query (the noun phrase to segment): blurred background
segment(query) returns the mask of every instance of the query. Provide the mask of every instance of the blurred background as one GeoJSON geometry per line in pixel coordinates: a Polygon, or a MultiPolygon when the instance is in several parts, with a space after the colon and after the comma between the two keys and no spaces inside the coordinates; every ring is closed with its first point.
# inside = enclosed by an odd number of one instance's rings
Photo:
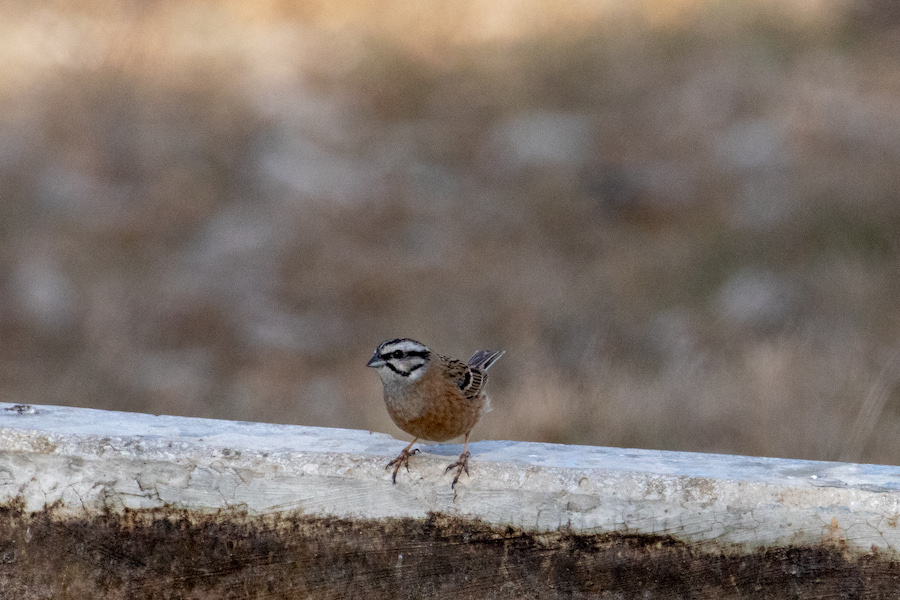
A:
{"type": "Polygon", "coordinates": [[[509,352],[491,371],[493,408],[472,437],[891,463],[900,463],[900,11],[893,0],[593,0],[551,4],[536,0],[365,1],[49,0],[40,3],[0,1],[0,401],[71,405],[120,410],[378,430],[408,439],[386,416],[378,375],[363,365],[383,339],[411,336],[446,354],[465,359],[478,348],[504,348],[509,352]]]}

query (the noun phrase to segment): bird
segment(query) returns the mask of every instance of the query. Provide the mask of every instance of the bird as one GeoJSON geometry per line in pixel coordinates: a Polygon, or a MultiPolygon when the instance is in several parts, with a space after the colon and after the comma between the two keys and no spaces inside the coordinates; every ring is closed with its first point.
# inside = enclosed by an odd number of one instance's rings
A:
{"type": "Polygon", "coordinates": [[[488,370],[506,351],[481,350],[474,353],[467,363],[438,354],[420,342],[409,338],[398,338],[380,343],[366,366],[376,369],[382,381],[384,399],[389,415],[397,426],[415,438],[385,468],[394,467],[391,480],[395,485],[397,473],[402,466],[409,470],[409,458],[420,450],[410,450],[419,439],[437,442],[444,442],[460,436],[465,436],[463,451],[458,460],[447,467],[444,473],[457,469],[450,488],[454,488],[463,472],[469,475],[467,445],[471,431],[482,415],[490,410],[490,401],[485,392],[488,370]]]}

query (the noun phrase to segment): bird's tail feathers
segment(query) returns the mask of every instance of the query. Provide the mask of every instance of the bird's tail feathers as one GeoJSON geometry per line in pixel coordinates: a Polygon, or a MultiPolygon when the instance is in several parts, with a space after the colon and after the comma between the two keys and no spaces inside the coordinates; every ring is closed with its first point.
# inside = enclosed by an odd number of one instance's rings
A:
{"type": "Polygon", "coordinates": [[[505,350],[494,351],[488,350],[481,350],[476,352],[475,352],[468,362],[470,367],[486,370],[504,354],[505,350]]]}

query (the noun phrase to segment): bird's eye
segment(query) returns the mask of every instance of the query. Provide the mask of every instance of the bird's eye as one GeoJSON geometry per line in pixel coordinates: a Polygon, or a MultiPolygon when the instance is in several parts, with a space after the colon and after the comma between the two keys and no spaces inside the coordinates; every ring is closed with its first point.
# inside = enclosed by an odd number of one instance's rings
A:
{"type": "Polygon", "coordinates": [[[403,352],[399,350],[396,350],[392,352],[390,356],[393,358],[398,359],[403,357],[403,352]]]}

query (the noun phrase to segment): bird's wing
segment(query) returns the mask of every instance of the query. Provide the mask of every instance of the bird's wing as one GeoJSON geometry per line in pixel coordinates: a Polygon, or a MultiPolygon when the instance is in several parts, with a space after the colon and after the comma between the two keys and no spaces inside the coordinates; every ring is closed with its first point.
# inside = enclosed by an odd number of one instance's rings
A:
{"type": "Polygon", "coordinates": [[[449,359],[448,364],[449,374],[452,379],[460,389],[464,397],[471,400],[477,397],[481,392],[486,382],[487,378],[483,370],[469,366],[457,360],[449,359]]]}

